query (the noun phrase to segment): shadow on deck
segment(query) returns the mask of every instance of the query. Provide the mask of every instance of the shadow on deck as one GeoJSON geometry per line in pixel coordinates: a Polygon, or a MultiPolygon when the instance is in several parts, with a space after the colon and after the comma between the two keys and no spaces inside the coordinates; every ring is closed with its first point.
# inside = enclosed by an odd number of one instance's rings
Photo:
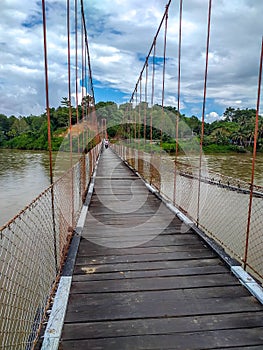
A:
{"type": "Polygon", "coordinates": [[[101,349],[127,350],[148,349],[262,349],[263,345],[263,307],[238,281],[214,252],[198,237],[196,233],[183,224],[155,195],[149,192],[143,183],[109,148],[102,153],[97,172],[94,191],[82,234],[74,271],[67,310],[59,348],[84,350],[101,349]]]}

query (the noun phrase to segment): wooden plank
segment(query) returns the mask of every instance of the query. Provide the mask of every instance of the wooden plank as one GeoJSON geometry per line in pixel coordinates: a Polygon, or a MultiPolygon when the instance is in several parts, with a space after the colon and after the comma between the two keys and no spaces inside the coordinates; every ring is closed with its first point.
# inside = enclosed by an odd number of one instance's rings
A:
{"type": "Polygon", "coordinates": [[[110,214],[114,213],[116,215],[121,215],[124,213],[130,215],[139,215],[145,213],[149,214],[153,212],[159,215],[163,215],[168,216],[172,219],[176,216],[171,212],[167,211],[166,207],[162,204],[157,205],[148,200],[145,196],[138,200],[137,196],[132,199],[134,200],[127,201],[127,208],[123,207],[123,202],[112,202],[110,195],[108,200],[105,197],[103,203],[99,203],[91,205],[89,209],[89,213],[93,211],[95,215],[104,214],[110,214]],[[124,211],[118,211],[118,209],[122,209],[124,211]]]}
{"type": "MultiPolygon", "coordinates": [[[[126,197],[129,198],[131,197],[130,193],[128,196],[127,194],[119,195],[117,199],[115,196],[110,196],[110,194],[101,194],[97,195],[94,191],[93,198],[94,203],[91,204],[93,205],[97,205],[100,203],[104,204],[103,203],[103,199],[109,199],[110,197],[111,202],[118,202],[124,200],[128,200],[124,198],[126,197]]],[[[155,205],[159,206],[161,204],[159,199],[155,196],[149,193],[149,194],[142,191],[142,193],[140,194],[136,194],[136,199],[141,200],[145,199],[147,196],[147,204],[151,205],[155,205]]]]}
{"type": "Polygon", "coordinates": [[[99,293],[93,294],[71,294],[65,322],[81,322],[107,320],[138,319],[139,318],[179,317],[225,313],[250,312],[262,311],[261,305],[256,302],[252,302],[253,297],[249,296],[236,298],[228,297],[206,297],[206,288],[197,289],[188,294],[182,289],[167,291],[162,291],[134,293],[104,293],[100,295],[99,293]]]}
{"type": "MultiPolygon", "coordinates": [[[[195,235],[191,233],[182,235],[180,234],[174,235],[176,234],[158,235],[157,237],[149,232],[149,240],[145,243],[139,246],[142,247],[159,247],[166,246],[164,247],[175,246],[182,246],[186,245],[190,246],[195,245],[201,246],[199,245],[205,246],[203,242],[200,242],[200,239],[195,235]],[[151,237],[154,238],[155,239],[151,239],[151,237]]],[[[89,254],[90,248],[103,249],[103,247],[99,246],[83,237],[81,243],[79,254],[82,255],[82,252],[89,254]]],[[[128,240],[131,241],[137,241],[137,237],[129,237],[128,240]]],[[[115,238],[119,241],[119,236],[115,238]]],[[[88,236],[85,235],[85,237],[90,237],[88,236]]],[[[93,234],[96,236],[96,233],[93,234]]]]}
{"type": "MultiPolygon", "coordinates": [[[[92,208],[89,212],[90,216],[95,217],[99,219],[103,219],[104,216],[107,220],[109,215],[112,218],[126,218],[127,220],[127,213],[129,217],[130,218],[134,219],[133,218],[145,216],[146,216],[148,220],[150,216],[155,215],[156,215],[156,217],[160,216],[165,218],[165,214],[161,212],[156,210],[156,206],[155,208],[146,208],[146,206],[137,207],[139,206],[137,205],[129,205],[127,211],[124,211],[122,205],[124,204],[120,203],[122,204],[118,207],[116,206],[111,209],[105,207],[100,209],[92,208]],[[120,212],[115,212],[119,210],[117,209],[123,210],[120,212]]],[[[166,216],[169,221],[172,217],[170,215],[166,216]]]]}
{"type": "Polygon", "coordinates": [[[192,275],[190,279],[188,276],[172,276],[158,277],[160,276],[152,277],[147,277],[128,279],[110,280],[94,281],[76,282],[72,284],[71,293],[86,293],[117,292],[121,293],[127,291],[132,291],[169,290],[204,287],[236,285],[238,282],[232,275],[224,273],[226,274],[212,274],[196,276],[197,275],[192,275]]]}
{"type": "Polygon", "coordinates": [[[115,188],[114,191],[111,187],[111,189],[107,188],[97,188],[96,186],[95,190],[95,194],[99,194],[118,195],[127,194],[125,195],[130,195],[132,196],[134,194],[141,194],[142,190],[141,188],[134,188],[131,192],[131,189],[129,188],[115,188]]]}
{"type": "Polygon", "coordinates": [[[142,247],[120,248],[111,248],[100,246],[93,244],[86,245],[84,244],[80,247],[78,256],[86,256],[88,255],[92,257],[104,256],[105,253],[109,256],[135,255],[150,254],[156,254],[165,253],[172,252],[170,253],[185,252],[205,252],[207,249],[200,244],[190,245],[191,246],[185,245],[175,245],[159,246],[155,247],[155,246],[142,247]]]}
{"type": "MultiPolygon", "coordinates": [[[[107,201],[105,200],[103,204],[104,206],[106,203],[106,206],[102,207],[101,204],[94,204],[89,208],[89,212],[97,216],[107,214],[112,214],[114,213],[115,215],[120,214],[121,216],[121,212],[116,212],[116,210],[120,209],[124,210],[123,205],[125,203],[118,201],[117,204],[115,199],[115,202],[110,201],[112,200],[107,201]],[[111,208],[108,207],[110,204],[111,208]]],[[[127,209],[125,214],[129,213],[130,214],[132,210],[132,215],[138,214],[136,215],[141,215],[142,213],[147,214],[157,213],[157,208],[160,209],[156,205],[149,202],[150,201],[140,203],[140,202],[134,200],[132,203],[128,202],[128,206],[129,212],[127,209]]]]}
{"type": "Polygon", "coordinates": [[[138,177],[132,172],[129,174],[127,173],[125,168],[124,167],[123,172],[126,175],[124,176],[123,176],[116,174],[110,176],[106,174],[100,175],[98,174],[96,177],[96,182],[102,179],[109,179],[113,181],[124,180],[129,180],[138,179],[138,177]]]}
{"type": "Polygon", "coordinates": [[[64,327],[63,340],[78,339],[106,338],[110,337],[114,337],[119,334],[124,337],[131,336],[161,334],[169,334],[185,332],[193,332],[226,329],[236,329],[247,328],[247,324],[252,324],[253,328],[258,327],[263,327],[263,312],[247,313],[225,314],[189,316],[180,318],[160,318],[112,321],[103,321],[83,323],[66,323],[64,327]]]}
{"type": "MultiPolygon", "coordinates": [[[[132,226],[131,231],[128,236],[131,237],[151,234],[155,237],[162,235],[174,233],[174,229],[165,226],[163,222],[159,222],[155,219],[155,223],[147,223],[147,225],[143,225],[143,232],[138,228],[136,231],[136,226],[132,226]]],[[[83,233],[83,237],[89,237],[89,235],[93,234],[93,236],[98,235],[104,234],[106,237],[108,233],[109,234],[114,235],[115,232],[113,227],[107,226],[106,228],[105,224],[97,220],[91,221],[92,220],[86,221],[85,227],[85,231],[83,233]]],[[[185,231],[184,225],[182,225],[182,232],[187,232],[191,233],[191,230],[185,231]]],[[[124,231],[123,236],[128,235],[124,231]]],[[[175,233],[181,234],[179,230],[175,233]]],[[[115,235],[119,234],[117,231],[115,235]]]]}
{"type": "Polygon", "coordinates": [[[77,257],[77,264],[85,265],[89,264],[94,265],[101,264],[105,264],[109,263],[112,264],[144,261],[150,262],[166,260],[200,259],[204,259],[216,257],[215,253],[209,250],[205,250],[201,252],[197,250],[197,251],[165,253],[146,254],[142,255],[134,255],[112,256],[105,256],[101,259],[99,259],[95,256],[85,257],[87,256],[77,257]]]}
{"type": "Polygon", "coordinates": [[[137,227],[143,223],[143,227],[139,229],[142,231],[142,235],[144,229],[150,228],[156,231],[159,227],[164,229],[168,226],[167,222],[169,222],[170,216],[165,216],[156,214],[152,215],[147,214],[147,213],[139,215],[129,215],[127,218],[127,212],[125,217],[125,214],[119,215],[105,215],[98,220],[99,217],[93,216],[90,212],[86,221],[85,227],[90,230],[94,228],[94,224],[96,229],[96,224],[102,223],[105,231],[107,229],[104,225],[110,225],[111,223],[117,225],[125,225],[131,227],[137,227]]]}
{"type": "Polygon", "coordinates": [[[126,191],[127,190],[131,192],[135,189],[135,190],[139,189],[144,191],[145,190],[145,186],[141,180],[135,178],[128,181],[126,180],[113,181],[113,180],[109,178],[110,179],[106,179],[98,181],[95,182],[97,191],[99,189],[107,189],[114,192],[115,189],[125,190],[126,191]]]}
{"type": "Polygon", "coordinates": [[[150,271],[171,269],[182,270],[182,271],[196,268],[197,267],[202,268],[206,268],[210,267],[212,269],[219,265],[226,268],[220,260],[216,258],[211,259],[181,260],[167,260],[151,262],[151,265],[147,262],[137,262],[114,264],[103,264],[103,263],[95,265],[95,264],[82,265],[80,264],[75,265],[74,274],[79,274],[84,272],[86,268],[94,269],[98,273],[120,272],[135,271],[150,271]]]}
{"type": "Polygon", "coordinates": [[[92,212],[89,212],[89,215],[87,219],[87,223],[88,225],[90,220],[92,222],[95,218],[99,220],[104,223],[114,221],[118,223],[118,221],[124,221],[131,223],[132,226],[139,225],[137,224],[141,222],[140,221],[144,222],[149,220],[150,217],[154,216],[154,221],[166,222],[170,220],[171,216],[156,212],[157,211],[147,210],[145,211],[141,210],[138,213],[135,211],[131,213],[127,212],[117,213],[115,211],[109,212],[107,209],[107,213],[102,211],[94,216],[92,212]],[[128,218],[127,216],[128,213],[128,218]]]}
{"type": "MultiPolygon", "coordinates": [[[[162,246],[162,239],[167,241],[167,245],[180,245],[176,239],[172,237],[168,237],[169,233],[165,235],[161,233],[161,234],[156,233],[153,229],[144,230],[143,234],[137,231],[132,232],[132,234],[128,234],[121,232],[117,231],[113,226],[110,230],[108,227],[106,231],[103,227],[98,227],[98,231],[95,231],[95,228],[87,230],[82,234],[82,238],[89,242],[96,244],[93,240],[93,238],[101,238],[103,243],[103,238],[105,238],[105,241],[110,240],[108,239],[119,241],[120,239],[124,241],[126,240],[131,242],[134,241],[134,246],[142,246],[140,247],[154,246],[152,247],[162,246]],[[138,244],[138,237],[145,237],[144,241],[138,244]],[[168,240],[172,242],[168,244],[168,240]]],[[[195,237],[193,240],[189,241],[190,245],[195,245],[201,242],[196,243],[195,237]]],[[[103,246],[102,242],[98,245],[103,246]]],[[[186,246],[189,243],[185,242],[186,246]]],[[[207,247],[206,246],[203,242],[203,246],[207,247]]]]}
{"type": "Polygon", "coordinates": [[[144,335],[128,337],[103,338],[97,339],[86,339],[80,340],[76,343],[75,341],[65,341],[63,344],[63,350],[72,349],[84,350],[103,349],[111,350],[122,349],[128,350],[141,349],[155,350],[166,349],[184,349],[193,350],[220,349],[229,348],[229,346],[247,346],[262,344],[263,327],[259,327],[257,328],[249,328],[225,330],[198,332],[184,332],[176,334],[154,335],[144,335]]]}
{"type": "Polygon", "coordinates": [[[77,282],[93,281],[98,280],[102,281],[112,279],[110,280],[127,279],[141,278],[152,277],[150,278],[156,277],[179,276],[207,275],[212,274],[224,274],[228,273],[224,266],[217,265],[215,266],[190,268],[172,269],[149,270],[133,271],[124,271],[119,267],[118,271],[105,273],[98,273],[96,267],[81,267],[81,273],[74,275],[73,280],[77,282]]]}
{"type": "MultiPolygon", "coordinates": [[[[166,292],[171,292],[174,297],[179,301],[183,298],[184,300],[189,298],[189,300],[193,297],[199,300],[200,303],[204,303],[206,298],[222,298],[228,298],[230,293],[234,297],[252,297],[249,293],[246,288],[242,287],[240,289],[240,285],[229,285],[227,286],[219,286],[207,288],[208,287],[202,287],[188,288],[183,291],[179,289],[170,290],[166,290],[166,292]]],[[[157,298],[159,292],[159,297],[161,297],[162,291],[158,290],[153,290],[151,291],[130,291],[122,292],[122,297],[124,301],[132,299],[141,300],[145,300],[146,296],[157,298]]],[[[80,294],[81,298],[87,298],[87,300],[98,299],[100,304],[107,303],[112,299],[113,302],[117,296],[117,292],[102,292],[100,293],[92,293],[94,294],[84,293],[80,294]]],[[[127,308],[127,319],[130,314],[127,308]]],[[[167,293],[164,293],[163,296],[167,296],[167,293]]],[[[72,292],[72,295],[78,294],[72,292]]]]}

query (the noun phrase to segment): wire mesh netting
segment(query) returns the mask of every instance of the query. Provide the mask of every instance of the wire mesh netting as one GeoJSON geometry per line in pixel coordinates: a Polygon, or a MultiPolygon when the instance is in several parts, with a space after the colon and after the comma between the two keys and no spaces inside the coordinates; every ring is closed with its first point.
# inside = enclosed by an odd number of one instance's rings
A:
{"type": "MultiPolygon", "coordinates": [[[[252,211],[250,219],[248,214],[250,193],[252,189],[250,184],[244,181],[202,169],[200,172],[198,167],[188,164],[176,162],[170,157],[161,153],[149,153],[127,148],[126,151],[122,150],[122,154],[126,155],[126,159],[131,166],[135,169],[166,198],[173,203],[211,237],[218,243],[234,258],[244,265],[248,271],[252,273],[259,281],[263,282],[263,255],[262,257],[263,241],[262,228],[263,222],[262,212],[263,206],[263,188],[258,186],[253,186],[252,197],[252,211]],[[129,157],[131,153],[134,157],[129,157]]],[[[120,154],[120,145],[116,144],[114,147],[116,152],[120,154]]]]}
{"type": "Polygon", "coordinates": [[[39,196],[18,215],[6,225],[1,228],[0,241],[0,349],[32,349],[37,337],[42,322],[61,270],[74,229],[76,225],[85,196],[85,192],[91,176],[90,167],[93,169],[100,150],[99,144],[86,155],[83,155],[78,163],[39,196]]]}

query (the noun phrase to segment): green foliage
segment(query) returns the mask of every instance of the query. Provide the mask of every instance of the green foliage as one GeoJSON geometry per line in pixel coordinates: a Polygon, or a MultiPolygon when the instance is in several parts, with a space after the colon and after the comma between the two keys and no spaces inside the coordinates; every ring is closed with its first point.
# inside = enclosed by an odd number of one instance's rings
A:
{"type": "MultiPolygon", "coordinates": [[[[140,144],[139,139],[154,140],[154,145],[161,145],[164,150],[171,153],[175,152],[176,146],[176,124],[178,119],[178,149],[186,151],[196,150],[199,144],[202,124],[196,116],[187,117],[178,113],[175,107],[169,106],[162,107],[158,105],[150,107],[147,102],[141,102],[135,107],[130,103],[126,103],[119,106],[111,101],[106,102],[99,102],[95,107],[99,131],[106,121],[108,135],[112,139],[127,139],[134,140],[136,145],[140,144]]],[[[254,109],[235,109],[229,106],[223,114],[223,119],[210,123],[205,123],[203,144],[205,152],[245,152],[252,149],[254,140],[254,128],[256,112],[254,109]]],[[[48,150],[47,119],[46,113],[39,116],[31,115],[27,117],[20,117],[0,115],[0,147],[39,150],[48,150]]],[[[69,101],[64,97],[61,102],[61,106],[57,108],[50,108],[52,147],[56,151],[61,147],[69,147],[69,140],[64,136],[68,133],[69,121],[69,108],[71,108],[73,126],[77,120],[77,112],[75,108],[69,106],[69,101]]],[[[78,108],[79,117],[83,111],[89,111],[92,119],[94,115],[93,110],[94,106],[91,97],[86,96],[78,108]]],[[[259,124],[257,150],[263,151],[263,118],[259,115],[259,124]]],[[[75,135],[73,139],[73,149],[79,148],[79,144],[75,135]]],[[[87,149],[91,147],[95,141],[95,135],[93,135],[94,141],[88,141],[87,149]]],[[[152,151],[153,144],[150,145],[152,151]]]]}
{"type": "MultiPolygon", "coordinates": [[[[4,115],[0,115],[0,147],[5,148],[12,148],[30,150],[48,150],[48,133],[46,112],[44,114],[37,116],[31,115],[27,117],[16,117],[14,116],[8,117],[4,115]]],[[[57,109],[53,108],[50,109],[51,128],[52,138],[52,146],[53,150],[58,150],[63,139],[63,137],[67,129],[68,121],[68,107],[58,107],[57,109]]]]}
{"type": "Polygon", "coordinates": [[[224,153],[233,152],[242,153],[246,153],[246,150],[242,147],[234,145],[224,145],[214,144],[210,144],[202,147],[205,153],[224,153]]]}

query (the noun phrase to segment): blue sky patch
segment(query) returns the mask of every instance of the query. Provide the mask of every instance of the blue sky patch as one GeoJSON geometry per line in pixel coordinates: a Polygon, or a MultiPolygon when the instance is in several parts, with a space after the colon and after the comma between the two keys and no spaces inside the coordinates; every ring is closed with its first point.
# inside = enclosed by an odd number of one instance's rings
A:
{"type": "Polygon", "coordinates": [[[37,14],[29,16],[23,23],[22,21],[22,26],[26,28],[33,28],[37,26],[42,25],[42,16],[41,12],[38,12],[37,14]]]}

